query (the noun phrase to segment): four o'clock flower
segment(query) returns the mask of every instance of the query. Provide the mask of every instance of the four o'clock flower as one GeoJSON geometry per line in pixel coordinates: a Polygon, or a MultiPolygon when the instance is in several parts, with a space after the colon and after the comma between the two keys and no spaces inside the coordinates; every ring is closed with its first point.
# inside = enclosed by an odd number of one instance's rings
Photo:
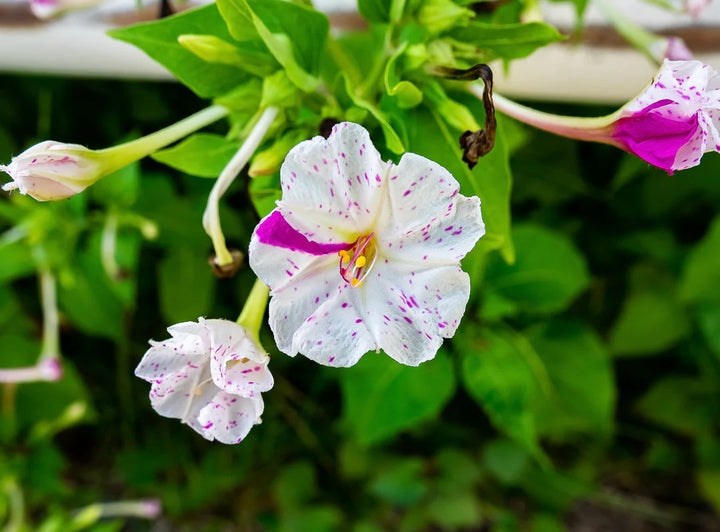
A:
{"type": "MultiPolygon", "coordinates": [[[[652,82],[644,91],[613,114],[598,118],[587,118],[560,116],[537,111],[518,104],[496,94],[494,100],[496,109],[521,121],[547,131],[572,138],[610,144],[636,155],[651,164],[664,170],[669,174],[698,165],[703,153],[720,150],[720,74],[712,68],[698,61],[675,61],[665,60],[652,82]]],[[[470,88],[479,96],[482,92],[482,86],[470,88]]]]}
{"type": "Polygon", "coordinates": [[[17,189],[21,194],[27,194],[39,201],[47,201],[64,199],[77,194],[103,177],[114,172],[127,165],[146,156],[171,143],[227,115],[228,110],[221,106],[213,105],[170,126],[141,138],[109,148],[98,150],[92,150],[77,144],[70,144],[48,140],[38,143],[12,159],[10,165],[0,165],[0,170],[8,174],[13,180],[3,185],[2,189],[8,191],[17,189]]]}
{"type": "Polygon", "coordinates": [[[269,319],[279,349],[292,357],[300,353],[320,363],[335,366],[352,366],[367,352],[382,350],[400,363],[415,366],[433,357],[444,339],[454,336],[469,297],[469,277],[458,264],[484,233],[479,198],[460,196],[458,182],[441,166],[421,156],[407,152],[398,163],[384,162],[371,142],[367,131],[357,124],[342,123],[335,126],[327,140],[320,136],[299,144],[290,151],[281,168],[282,198],[275,209],[260,222],[252,235],[249,253],[252,270],[271,288],[269,319]]]}
{"type": "Polygon", "coordinates": [[[200,319],[196,322],[184,322],[167,328],[172,337],[161,342],[153,341],[135,371],[135,375],[152,383],[150,394],[151,405],[160,415],[181,420],[207,439],[232,444],[242,441],[254,425],[259,423],[265,406],[260,393],[271,389],[274,381],[268,367],[269,357],[258,341],[258,333],[267,301],[268,288],[257,281],[237,323],[220,319],[200,319]]]}

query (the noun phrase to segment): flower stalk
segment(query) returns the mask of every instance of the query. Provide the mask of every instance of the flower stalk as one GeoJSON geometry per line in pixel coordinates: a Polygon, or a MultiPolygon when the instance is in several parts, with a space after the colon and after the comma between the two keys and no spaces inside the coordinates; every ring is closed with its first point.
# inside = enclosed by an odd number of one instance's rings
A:
{"type": "Polygon", "coordinates": [[[243,144],[220,174],[215,183],[209,195],[207,205],[203,215],[203,227],[212,241],[215,252],[214,262],[219,266],[225,266],[233,263],[233,257],[226,244],[219,217],[219,202],[221,198],[260,145],[278,113],[278,107],[270,106],[265,109],[243,144]]]}
{"type": "Polygon", "coordinates": [[[265,311],[269,297],[269,288],[260,279],[256,279],[252,289],[237,321],[238,325],[242,326],[252,338],[255,342],[259,344],[259,332],[262,325],[265,311]]]}

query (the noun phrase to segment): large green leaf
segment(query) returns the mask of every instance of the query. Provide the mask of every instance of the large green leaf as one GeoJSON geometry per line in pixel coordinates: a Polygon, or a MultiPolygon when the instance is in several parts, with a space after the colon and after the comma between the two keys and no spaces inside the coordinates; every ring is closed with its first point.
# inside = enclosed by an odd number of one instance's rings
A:
{"type": "Polygon", "coordinates": [[[535,406],[536,426],[539,433],[558,439],[566,438],[570,434],[581,432],[598,435],[608,435],[612,428],[616,394],[611,359],[598,338],[590,329],[577,321],[555,320],[546,324],[533,327],[527,331],[528,337],[546,370],[552,387],[550,393],[539,397],[535,406]]]}
{"type": "Polygon", "coordinates": [[[317,75],[329,28],[328,20],[323,14],[293,3],[277,0],[218,0],[217,5],[230,31],[237,40],[247,38],[249,21],[254,26],[255,30],[275,58],[285,70],[290,80],[299,88],[309,92],[314,90],[318,84],[317,75]]]}
{"type": "Polygon", "coordinates": [[[563,39],[562,35],[552,26],[538,22],[497,25],[474,21],[465,26],[454,28],[446,34],[459,43],[464,48],[470,45],[476,46],[479,52],[483,53],[487,56],[508,59],[515,59],[528,56],[538,48],[563,39]]]}
{"type": "Polygon", "coordinates": [[[108,31],[110,36],[137,46],[149,56],[164,66],[186,85],[201,97],[208,98],[226,93],[247,78],[248,74],[235,67],[216,63],[209,63],[201,59],[178,43],[178,36],[186,34],[210,34],[225,40],[233,40],[216,6],[212,4],[201,8],[191,10],[157,21],[141,23],[133,26],[108,31]]]}
{"type": "Polygon", "coordinates": [[[345,425],[361,445],[373,444],[390,438],[401,432],[415,427],[436,416],[454,393],[455,382],[452,364],[442,349],[435,358],[415,368],[402,365],[383,354],[366,354],[355,367],[343,370],[340,379],[344,403],[343,417],[345,425]]]}
{"type": "Polygon", "coordinates": [[[154,159],[171,167],[191,175],[201,177],[216,178],[239,148],[237,142],[230,141],[221,136],[207,133],[196,133],[174,146],[157,152],[152,155],[154,159]]]}
{"type": "Polygon", "coordinates": [[[680,293],[683,298],[691,302],[720,301],[720,217],[716,217],[705,236],[689,254],[684,265],[680,288],[680,293]]]}
{"type": "Polygon", "coordinates": [[[537,456],[541,455],[533,411],[536,399],[540,392],[539,384],[545,377],[537,378],[534,372],[537,367],[534,361],[537,356],[533,351],[531,345],[519,334],[504,330],[495,331],[486,329],[480,333],[469,328],[465,325],[464,334],[456,336],[454,342],[462,352],[462,372],[464,385],[468,392],[482,407],[497,428],[522,445],[537,456]]]}
{"type": "Polygon", "coordinates": [[[213,278],[205,256],[196,252],[191,247],[177,247],[172,249],[162,262],[159,269],[160,308],[165,323],[175,323],[196,319],[207,314],[212,300],[213,290],[213,278]]]}
{"type": "Polygon", "coordinates": [[[696,378],[681,376],[673,376],[657,381],[652,387],[640,400],[637,404],[637,408],[643,416],[661,426],[688,436],[696,436],[710,433],[718,424],[718,418],[717,413],[720,408],[718,390],[714,385],[696,378]]]}
{"type": "Polygon", "coordinates": [[[513,232],[513,240],[516,251],[516,261],[512,264],[508,264],[497,257],[491,257],[487,268],[485,282],[485,291],[513,303],[518,310],[540,313],[553,313],[565,309],[589,283],[589,276],[584,258],[569,239],[562,234],[540,226],[531,224],[516,225],[513,232]]]}
{"type": "Polygon", "coordinates": [[[609,341],[609,347],[614,354],[622,356],[631,356],[657,353],[673,346],[689,332],[689,323],[684,310],[678,303],[672,292],[660,289],[636,291],[630,294],[623,304],[620,314],[611,331],[609,341]]]}

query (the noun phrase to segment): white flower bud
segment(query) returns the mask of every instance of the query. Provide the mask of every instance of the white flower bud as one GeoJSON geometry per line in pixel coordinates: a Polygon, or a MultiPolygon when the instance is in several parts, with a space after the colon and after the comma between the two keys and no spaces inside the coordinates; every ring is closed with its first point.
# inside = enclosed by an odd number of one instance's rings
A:
{"type": "Polygon", "coordinates": [[[40,201],[57,200],[67,198],[81,192],[103,176],[103,166],[100,162],[97,153],[83,146],[52,141],[44,141],[33,146],[14,158],[8,166],[0,165],[0,169],[10,175],[13,181],[3,185],[2,189],[7,191],[18,189],[21,194],[26,194],[40,201]]]}

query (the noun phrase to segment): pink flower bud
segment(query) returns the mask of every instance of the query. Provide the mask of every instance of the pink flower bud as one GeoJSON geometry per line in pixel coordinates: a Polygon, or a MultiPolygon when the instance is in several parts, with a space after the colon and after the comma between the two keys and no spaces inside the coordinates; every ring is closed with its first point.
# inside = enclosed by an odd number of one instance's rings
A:
{"type": "Polygon", "coordinates": [[[70,197],[82,191],[102,176],[102,167],[95,152],[78,144],[69,144],[52,141],[44,141],[33,146],[14,158],[8,166],[0,165],[0,169],[10,175],[13,181],[5,184],[2,189],[7,191],[17,189],[22,194],[26,194],[40,201],[58,200],[70,197]]]}

